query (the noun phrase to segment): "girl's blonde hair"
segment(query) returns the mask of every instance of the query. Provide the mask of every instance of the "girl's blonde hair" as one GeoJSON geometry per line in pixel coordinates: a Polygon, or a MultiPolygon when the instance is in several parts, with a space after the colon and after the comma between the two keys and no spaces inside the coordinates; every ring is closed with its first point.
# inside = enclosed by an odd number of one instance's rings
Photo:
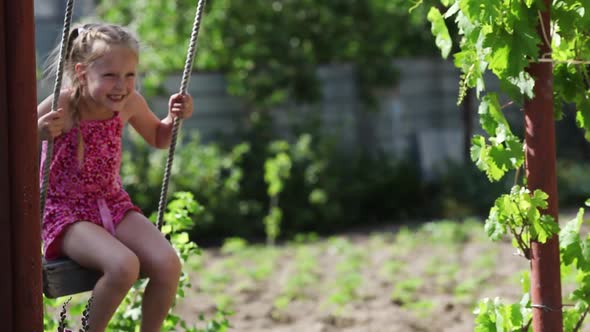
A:
{"type": "MultiPolygon", "coordinates": [[[[75,65],[78,63],[89,65],[94,61],[101,57],[112,46],[123,46],[133,50],[138,57],[140,47],[138,39],[130,30],[118,25],[102,23],[90,23],[88,24],[78,25],[71,29],[67,42],[66,57],[64,65],[63,80],[64,87],[70,87],[73,91],[71,101],[72,110],[77,114],[76,110],[81,94],[81,86],[77,78],[75,71],[75,65]],[[98,47],[99,40],[103,42],[104,47],[98,47]]],[[[55,75],[58,65],[60,50],[60,45],[50,53],[44,72],[46,77],[51,77],[55,75]]]]}

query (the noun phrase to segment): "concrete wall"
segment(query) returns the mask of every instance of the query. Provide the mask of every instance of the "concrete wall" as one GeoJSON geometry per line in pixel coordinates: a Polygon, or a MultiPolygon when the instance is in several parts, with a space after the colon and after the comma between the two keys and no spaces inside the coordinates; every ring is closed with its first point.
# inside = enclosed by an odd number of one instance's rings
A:
{"type": "MultiPolygon", "coordinates": [[[[287,104],[274,110],[275,129],[285,137],[290,137],[289,128],[306,116],[315,115],[321,119],[323,131],[335,136],[344,149],[362,149],[370,151],[382,151],[397,157],[416,159],[427,176],[433,175],[436,168],[447,159],[458,161],[462,160],[463,132],[460,109],[456,104],[459,73],[447,62],[436,59],[405,59],[393,61],[400,70],[400,79],[397,85],[376,92],[379,107],[377,111],[367,111],[359,99],[353,65],[322,66],[316,73],[321,82],[322,98],[318,104],[297,107],[287,104]]],[[[195,101],[195,115],[184,123],[183,130],[197,130],[204,141],[210,141],[220,133],[231,135],[243,123],[247,114],[246,106],[239,99],[228,94],[226,90],[226,81],[222,74],[215,73],[201,73],[192,75],[189,90],[195,101]]],[[[156,113],[163,117],[167,108],[167,96],[148,99],[150,104],[156,113]]],[[[181,75],[174,75],[165,81],[165,89],[168,94],[178,92],[181,75]]],[[[39,99],[51,94],[52,83],[39,84],[39,99]]]]}
{"type": "MultiPolygon", "coordinates": [[[[43,63],[48,53],[57,45],[61,38],[66,5],[66,0],[34,0],[35,18],[35,43],[37,51],[37,59],[39,64],[43,63]]],[[[75,22],[81,18],[92,14],[94,10],[94,1],[90,0],[83,0],[81,1],[74,1],[73,21],[75,22]]]]}

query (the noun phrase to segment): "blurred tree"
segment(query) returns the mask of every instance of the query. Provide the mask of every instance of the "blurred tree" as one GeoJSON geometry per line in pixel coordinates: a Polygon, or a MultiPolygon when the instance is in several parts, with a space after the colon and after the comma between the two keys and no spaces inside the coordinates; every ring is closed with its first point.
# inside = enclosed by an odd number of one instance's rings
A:
{"type": "MultiPolygon", "coordinates": [[[[228,78],[230,92],[244,99],[253,109],[266,109],[283,101],[288,97],[298,102],[312,102],[318,100],[320,94],[315,72],[317,65],[324,64],[350,63],[356,65],[361,97],[369,106],[373,101],[371,91],[378,86],[392,84],[395,79],[395,71],[392,65],[392,58],[403,56],[430,55],[437,54],[424,10],[428,6],[421,6],[410,12],[411,1],[401,0],[284,0],[262,1],[230,0],[209,0],[203,20],[195,67],[201,70],[224,72],[228,78]]],[[[156,88],[165,73],[182,69],[197,0],[101,0],[98,10],[99,16],[107,21],[129,25],[138,32],[142,40],[151,50],[142,54],[143,68],[149,68],[144,83],[149,88],[156,88]]]]}

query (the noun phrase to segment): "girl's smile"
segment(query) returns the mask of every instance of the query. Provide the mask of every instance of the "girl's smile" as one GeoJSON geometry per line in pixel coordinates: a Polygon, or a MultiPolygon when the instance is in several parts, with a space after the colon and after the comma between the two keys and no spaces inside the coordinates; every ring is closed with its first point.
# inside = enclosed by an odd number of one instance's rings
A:
{"type": "Polygon", "coordinates": [[[81,83],[83,86],[83,97],[92,111],[99,113],[104,110],[122,112],[130,94],[135,91],[136,77],[136,68],[138,60],[137,55],[134,50],[124,46],[115,45],[113,46],[101,45],[101,43],[97,43],[96,48],[104,48],[102,55],[88,66],[80,66],[78,71],[81,83]]]}

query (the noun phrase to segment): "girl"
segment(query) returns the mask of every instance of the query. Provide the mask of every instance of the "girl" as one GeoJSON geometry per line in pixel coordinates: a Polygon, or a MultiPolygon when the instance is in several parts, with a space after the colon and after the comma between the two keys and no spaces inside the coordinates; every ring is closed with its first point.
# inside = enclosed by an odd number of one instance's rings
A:
{"type": "Polygon", "coordinates": [[[64,71],[65,84],[58,102],[58,111],[51,112],[51,96],[38,105],[38,127],[41,140],[54,139],[54,152],[50,167],[50,175],[43,221],[42,233],[46,259],[53,259],[65,255],[85,267],[104,272],[93,291],[94,298],[89,323],[91,331],[104,331],[110,319],[130,288],[137,279],[140,269],[150,279],[143,298],[141,331],[159,331],[175,297],[181,266],[178,256],[167,240],[133,203],[122,187],[119,172],[121,157],[121,130],[128,121],[151,146],[165,149],[170,143],[174,117],[187,118],[193,113],[192,98],[188,95],[175,94],[170,97],[168,115],[161,121],[152,113],[145,100],[135,89],[139,51],[139,41],[129,32],[120,26],[105,24],[87,24],[73,29],[68,39],[68,48],[64,71]]]}

